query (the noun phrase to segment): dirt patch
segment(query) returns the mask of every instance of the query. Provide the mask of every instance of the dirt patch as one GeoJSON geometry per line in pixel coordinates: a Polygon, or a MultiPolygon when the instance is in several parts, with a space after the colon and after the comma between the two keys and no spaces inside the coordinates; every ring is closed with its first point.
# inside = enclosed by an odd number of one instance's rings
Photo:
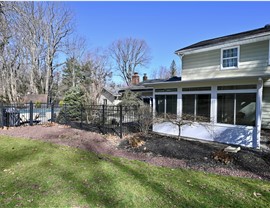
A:
{"type": "Polygon", "coordinates": [[[109,135],[103,135],[87,131],[77,129],[55,124],[50,126],[30,126],[11,128],[7,130],[0,130],[0,134],[46,141],[63,145],[71,146],[93,152],[143,161],[156,165],[174,168],[185,168],[226,175],[255,178],[270,180],[270,151],[257,150],[241,147],[241,151],[237,153],[229,153],[232,159],[230,163],[226,164],[212,158],[213,153],[221,150],[229,145],[217,143],[211,143],[181,139],[179,140],[175,138],[154,134],[150,134],[146,136],[138,134],[133,136],[137,139],[132,140],[132,136],[129,136],[125,139],[121,139],[115,136],[109,135]]]}

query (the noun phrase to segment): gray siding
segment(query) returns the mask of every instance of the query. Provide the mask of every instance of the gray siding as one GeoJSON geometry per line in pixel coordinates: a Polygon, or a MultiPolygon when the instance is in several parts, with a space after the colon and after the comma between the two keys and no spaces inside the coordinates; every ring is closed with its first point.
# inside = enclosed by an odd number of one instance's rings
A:
{"type": "Polygon", "coordinates": [[[197,53],[195,54],[185,55],[182,60],[182,80],[189,80],[209,78],[215,78],[232,76],[232,77],[252,75],[262,75],[270,72],[270,68],[268,64],[269,45],[269,41],[262,41],[243,45],[240,46],[240,52],[239,69],[233,69],[221,70],[220,63],[221,53],[220,49],[204,52],[197,53]]]}
{"type": "Polygon", "coordinates": [[[263,90],[263,95],[262,112],[262,128],[265,128],[270,129],[270,87],[265,87],[263,90]]]}

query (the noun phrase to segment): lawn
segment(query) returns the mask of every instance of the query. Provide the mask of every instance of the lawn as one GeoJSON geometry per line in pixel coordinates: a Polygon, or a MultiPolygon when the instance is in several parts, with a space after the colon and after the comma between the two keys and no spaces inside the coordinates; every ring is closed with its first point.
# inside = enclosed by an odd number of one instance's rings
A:
{"type": "Polygon", "coordinates": [[[17,139],[0,135],[0,207],[7,207],[123,207],[270,207],[270,182],[266,181],[223,176],[182,169],[173,169],[153,166],[142,162],[113,157],[105,155],[98,155],[70,147],[24,139],[17,139]]]}

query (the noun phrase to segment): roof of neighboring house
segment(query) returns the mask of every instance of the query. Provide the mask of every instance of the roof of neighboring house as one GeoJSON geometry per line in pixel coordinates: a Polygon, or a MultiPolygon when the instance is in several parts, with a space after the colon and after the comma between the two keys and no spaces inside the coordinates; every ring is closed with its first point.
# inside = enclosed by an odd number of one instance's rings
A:
{"type": "Polygon", "coordinates": [[[23,102],[28,103],[31,101],[34,103],[37,102],[43,103],[47,103],[47,94],[28,94],[30,95],[25,95],[23,98],[23,102]]]}
{"type": "Polygon", "coordinates": [[[105,87],[102,89],[113,96],[119,96],[118,91],[117,89],[109,89],[105,87]]]}
{"type": "Polygon", "coordinates": [[[157,83],[166,83],[178,81],[181,81],[181,77],[173,76],[175,77],[172,77],[168,79],[152,79],[146,80],[137,84],[137,85],[130,86],[119,90],[119,93],[126,91],[124,90],[138,91],[142,92],[143,91],[151,91],[154,89],[151,87],[144,86],[147,85],[157,83]]]}
{"type": "Polygon", "coordinates": [[[175,51],[175,53],[178,53],[185,50],[192,49],[196,49],[201,47],[213,45],[227,42],[228,41],[234,40],[251,36],[257,35],[263,33],[270,32],[270,24],[268,24],[264,26],[264,27],[256,29],[243,32],[235,34],[225,36],[207,40],[202,41],[191,45],[180,49],[175,51]]]}

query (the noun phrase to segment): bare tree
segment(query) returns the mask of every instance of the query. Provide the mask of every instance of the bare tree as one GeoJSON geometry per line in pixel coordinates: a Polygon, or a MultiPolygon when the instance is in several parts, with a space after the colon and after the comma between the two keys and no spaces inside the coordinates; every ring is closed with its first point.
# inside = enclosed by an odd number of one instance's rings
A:
{"type": "Polygon", "coordinates": [[[46,71],[45,82],[45,93],[48,94],[48,102],[51,102],[52,97],[53,81],[54,70],[64,63],[56,63],[55,59],[57,58],[58,53],[63,52],[65,44],[65,39],[72,33],[73,29],[72,21],[73,17],[71,11],[65,8],[60,4],[56,2],[49,2],[46,6],[46,11],[44,17],[44,23],[43,27],[44,31],[44,37],[46,45],[46,54],[45,61],[46,65],[45,67],[46,71]]]}
{"type": "Polygon", "coordinates": [[[19,95],[27,92],[36,93],[46,93],[52,95],[53,84],[58,83],[53,81],[54,77],[55,71],[61,63],[56,63],[57,57],[60,53],[64,53],[64,43],[66,38],[71,34],[72,29],[72,15],[70,11],[65,9],[62,4],[58,3],[50,2],[0,2],[0,22],[1,26],[0,31],[0,75],[1,85],[0,96],[8,98],[10,102],[18,100],[19,95]]]}
{"type": "Polygon", "coordinates": [[[193,115],[187,114],[180,115],[170,114],[166,114],[164,120],[169,122],[177,126],[178,128],[178,139],[180,139],[181,135],[181,128],[186,125],[190,126],[194,124],[195,123],[197,123],[205,128],[209,133],[213,134],[213,130],[209,124],[210,123],[208,123],[210,119],[208,117],[202,116],[198,116],[198,114],[195,118],[193,115]]]}
{"type": "Polygon", "coordinates": [[[111,68],[108,62],[108,56],[104,53],[97,50],[95,52],[89,53],[86,57],[85,61],[82,65],[82,71],[83,77],[82,75],[83,80],[81,82],[83,89],[84,87],[85,95],[85,101],[89,103],[89,102],[94,103],[98,103],[101,95],[101,93],[106,84],[111,77],[112,75],[111,68]]]}
{"type": "Polygon", "coordinates": [[[152,72],[152,77],[155,79],[169,79],[171,76],[170,70],[166,67],[164,66],[160,66],[160,67],[152,72]]]}
{"type": "Polygon", "coordinates": [[[120,75],[126,84],[129,85],[131,84],[131,79],[134,72],[140,67],[145,67],[149,62],[150,61],[149,48],[147,44],[144,40],[135,39],[131,38],[129,38],[122,40],[118,40],[112,43],[112,44],[109,48],[110,54],[112,58],[115,62],[117,70],[120,72],[120,75]]]}
{"type": "Polygon", "coordinates": [[[74,87],[76,86],[76,83],[78,79],[77,74],[78,65],[82,62],[82,59],[85,54],[86,50],[86,41],[84,38],[76,36],[75,36],[66,41],[66,48],[68,59],[68,63],[66,61],[66,65],[68,64],[70,73],[68,75],[70,76],[69,79],[70,80],[72,84],[71,86],[74,87]]]}

